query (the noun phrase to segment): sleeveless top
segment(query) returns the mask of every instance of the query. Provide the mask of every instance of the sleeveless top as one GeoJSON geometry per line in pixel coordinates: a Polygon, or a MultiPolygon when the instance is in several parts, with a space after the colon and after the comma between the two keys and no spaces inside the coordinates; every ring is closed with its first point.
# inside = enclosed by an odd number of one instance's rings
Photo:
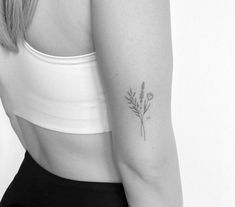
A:
{"type": "Polygon", "coordinates": [[[23,118],[32,123],[45,128],[61,132],[84,134],[99,133],[111,131],[109,120],[109,113],[101,80],[95,52],[83,55],[65,57],[48,55],[38,51],[32,47],[27,42],[23,41],[19,45],[19,52],[15,53],[9,52],[0,47],[0,94],[3,106],[15,130],[19,130],[19,126],[17,122],[16,115],[23,118]]]}

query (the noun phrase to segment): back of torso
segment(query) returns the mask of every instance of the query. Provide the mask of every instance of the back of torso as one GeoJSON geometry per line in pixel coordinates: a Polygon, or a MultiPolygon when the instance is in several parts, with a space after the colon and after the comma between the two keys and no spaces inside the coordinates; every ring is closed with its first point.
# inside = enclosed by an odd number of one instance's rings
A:
{"type": "MultiPolygon", "coordinates": [[[[11,122],[15,124],[17,120],[18,125],[13,127],[18,134],[21,141],[24,146],[38,163],[46,169],[53,173],[63,177],[78,180],[97,181],[120,182],[120,178],[114,164],[111,146],[111,132],[98,133],[94,134],[74,134],[55,131],[38,126],[18,116],[15,116],[16,120],[12,117],[11,122]]],[[[45,0],[39,0],[32,23],[27,34],[27,42],[37,50],[50,55],[63,56],[68,56],[81,55],[93,52],[94,48],[91,35],[91,22],[90,1],[84,0],[73,0],[69,1],[53,0],[49,1],[45,0]]]]}
{"type": "Polygon", "coordinates": [[[91,34],[91,20],[90,1],[84,0],[72,0],[68,2],[59,0],[45,1],[47,0],[39,0],[34,17],[31,25],[28,31],[28,35],[27,40],[32,46],[38,50],[48,54],[65,56],[80,55],[89,53],[94,51],[91,34]]]}

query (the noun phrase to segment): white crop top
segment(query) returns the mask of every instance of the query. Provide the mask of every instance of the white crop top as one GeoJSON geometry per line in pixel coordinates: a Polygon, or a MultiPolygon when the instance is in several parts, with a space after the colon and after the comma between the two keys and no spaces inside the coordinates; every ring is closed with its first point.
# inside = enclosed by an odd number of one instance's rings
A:
{"type": "Polygon", "coordinates": [[[108,116],[109,115],[98,69],[95,52],[79,56],[74,56],[66,57],[47,55],[36,50],[24,41],[19,44],[19,53],[10,53],[0,48],[0,94],[4,108],[8,116],[14,123],[17,119],[11,119],[16,115],[44,128],[67,133],[87,134],[94,133],[99,133],[111,131],[108,116]]]}

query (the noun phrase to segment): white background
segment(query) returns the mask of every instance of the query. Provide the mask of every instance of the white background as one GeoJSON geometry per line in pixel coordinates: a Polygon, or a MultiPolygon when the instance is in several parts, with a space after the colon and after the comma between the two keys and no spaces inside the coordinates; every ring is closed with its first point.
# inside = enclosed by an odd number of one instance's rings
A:
{"type": "MultiPolygon", "coordinates": [[[[230,0],[180,0],[171,2],[172,35],[173,43],[174,65],[174,71],[172,93],[172,113],[173,123],[179,157],[182,183],[184,200],[184,207],[230,207],[235,206],[235,132],[234,128],[235,116],[235,3],[230,0]]],[[[24,151],[11,127],[9,122],[1,105],[0,106],[0,200],[3,193],[13,178],[23,158],[24,151]]]]}

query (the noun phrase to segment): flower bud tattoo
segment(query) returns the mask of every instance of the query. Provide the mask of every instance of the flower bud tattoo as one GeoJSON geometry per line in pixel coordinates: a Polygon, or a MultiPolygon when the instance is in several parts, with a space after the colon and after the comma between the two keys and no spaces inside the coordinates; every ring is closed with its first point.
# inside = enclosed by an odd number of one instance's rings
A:
{"type": "Polygon", "coordinates": [[[145,94],[145,82],[143,81],[141,85],[141,88],[139,96],[139,100],[137,100],[136,93],[137,92],[133,92],[131,88],[127,92],[127,96],[125,96],[126,99],[129,106],[128,106],[140,120],[140,132],[141,136],[144,136],[144,140],[146,140],[145,123],[145,113],[148,111],[151,104],[151,102],[154,96],[152,92],[149,92],[145,94]]]}

